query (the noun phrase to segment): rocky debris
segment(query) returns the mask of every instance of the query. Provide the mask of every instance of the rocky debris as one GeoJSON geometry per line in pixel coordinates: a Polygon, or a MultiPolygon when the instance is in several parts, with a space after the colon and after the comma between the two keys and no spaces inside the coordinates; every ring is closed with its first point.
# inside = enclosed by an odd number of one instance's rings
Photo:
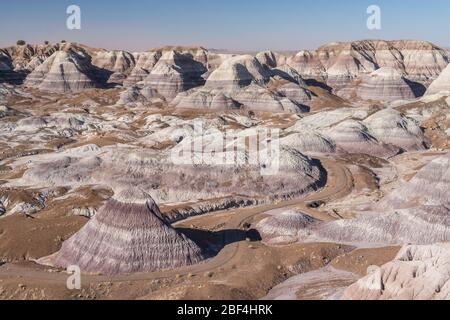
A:
{"type": "Polygon", "coordinates": [[[306,232],[300,236],[300,239],[314,242],[319,241],[345,243],[363,246],[384,245],[403,245],[407,243],[416,244],[431,244],[437,242],[450,240],[450,209],[445,206],[421,206],[405,209],[390,210],[379,213],[361,213],[356,218],[326,223],[319,226],[308,235],[306,232]]]}
{"type": "Polygon", "coordinates": [[[408,245],[402,248],[394,260],[384,265],[380,268],[373,268],[368,275],[346,289],[342,299],[347,300],[450,300],[450,247],[448,243],[441,243],[426,246],[408,245]]]}
{"type": "Polygon", "coordinates": [[[340,298],[344,290],[351,284],[358,280],[358,275],[353,273],[336,269],[329,266],[317,270],[306,272],[290,278],[271,289],[267,295],[263,300],[291,300],[306,299],[323,300],[335,300],[340,298]]]}
{"type": "Polygon", "coordinates": [[[215,89],[221,89],[227,92],[235,90],[237,88],[246,87],[253,83],[264,84],[269,81],[270,73],[264,69],[257,59],[249,55],[242,55],[233,57],[226,60],[209,76],[204,87],[215,89]]]}
{"type": "MultiPolygon", "coordinates": [[[[269,69],[275,68],[279,65],[278,60],[280,60],[281,56],[271,51],[265,51],[258,53],[255,57],[259,62],[261,65],[269,69]]],[[[280,61],[280,64],[282,64],[282,61],[280,61]]]]}
{"type": "Polygon", "coordinates": [[[206,258],[201,248],[188,238],[171,227],[164,219],[158,207],[150,196],[139,189],[131,188],[119,192],[101,208],[97,214],[78,232],[72,237],[63,243],[61,250],[54,255],[40,259],[39,263],[65,268],[71,265],[78,265],[84,273],[100,273],[109,275],[125,273],[151,272],[181,267],[198,263],[206,258]]]}
{"type": "Polygon", "coordinates": [[[6,106],[0,106],[0,119],[6,117],[12,116],[18,114],[15,110],[6,106]]]}
{"type": "Polygon", "coordinates": [[[15,71],[25,71],[30,72],[34,70],[39,64],[58,50],[64,45],[58,43],[54,44],[31,45],[29,44],[12,46],[4,49],[0,49],[0,52],[2,52],[9,57],[10,57],[12,66],[15,71]]]}

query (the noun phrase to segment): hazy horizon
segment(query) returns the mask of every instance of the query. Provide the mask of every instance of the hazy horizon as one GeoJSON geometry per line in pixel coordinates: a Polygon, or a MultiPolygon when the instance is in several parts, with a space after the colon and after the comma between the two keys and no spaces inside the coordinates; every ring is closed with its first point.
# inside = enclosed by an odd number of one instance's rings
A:
{"type": "Polygon", "coordinates": [[[374,1],[364,0],[357,1],[351,0],[332,1],[324,0],[309,1],[291,0],[270,1],[266,0],[250,0],[243,2],[232,0],[224,2],[201,0],[169,0],[164,3],[156,1],[128,0],[126,3],[114,0],[108,1],[67,0],[19,1],[4,3],[0,21],[0,29],[10,31],[0,34],[0,47],[12,46],[20,39],[36,44],[46,41],[57,42],[63,39],[105,49],[122,49],[130,51],[141,51],[168,45],[196,45],[211,49],[252,52],[270,49],[276,51],[294,51],[302,49],[313,49],[330,42],[370,39],[396,40],[409,39],[429,41],[444,48],[450,47],[450,42],[445,34],[450,25],[447,14],[450,10],[450,2],[442,0],[421,1],[387,0],[374,1]],[[80,6],[82,15],[82,30],[67,30],[66,25],[66,8],[73,4],[80,6]],[[369,30],[366,26],[368,15],[365,10],[372,3],[381,7],[382,30],[369,30]]]}

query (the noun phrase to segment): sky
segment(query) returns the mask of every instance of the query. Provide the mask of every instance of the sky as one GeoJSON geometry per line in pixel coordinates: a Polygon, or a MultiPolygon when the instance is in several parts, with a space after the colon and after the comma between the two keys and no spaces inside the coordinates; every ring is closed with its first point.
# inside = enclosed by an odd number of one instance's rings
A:
{"type": "Polygon", "coordinates": [[[165,45],[200,45],[207,48],[224,49],[232,51],[288,50],[313,49],[329,42],[368,39],[409,39],[426,40],[445,47],[450,47],[450,38],[448,34],[450,27],[450,1],[445,0],[243,0],[71,0],[16,0],[3,2],[0,17],[0,47],[11,46],[21,39],[29,43],[56,42],[63,40],[78,42],[95,47],[141,51],[165,45]],[[81,30],[69,30],[66,26],[66,21],[69,16],[66,12],[68,5],[78,5],[81,10],[81,30]],[[381,10],[381,30],[368,30],[367,25],[367,8],[371,5],[378,5],[381,10]]]}

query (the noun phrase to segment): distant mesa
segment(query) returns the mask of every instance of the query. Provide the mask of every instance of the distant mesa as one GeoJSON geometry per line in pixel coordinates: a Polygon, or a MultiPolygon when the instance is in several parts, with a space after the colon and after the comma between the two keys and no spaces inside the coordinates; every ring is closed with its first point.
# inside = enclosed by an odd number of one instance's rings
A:
{"type": "Polygon", "coordinates": [[[224,110],[239,109],[257,111],[301,113],[310,110],[311,105],[324,105],[332,99],[336,103],[357,97],[363,101],[391,102],[412,100],[423,95],[429,86],[427,94],[450,90],[446,84],[449,72],[443,71],[450,62],[447,51],[427,42],[406,40],[402,41],[362,40],[362,41],[330,43],[312,51],[303,50],[295,54],[265,51],[252,55],[213,52],[201,47],[168,46],[137,53],[115,50],[97,49],[69,42],[53,44],[33,45],[26,44],[0,49],[0,82],[20,84],[46,91],[61,92],[74,92],[94,88],[107,88],[121,86],[125,88],[117,104],[140,103],[162,101],[171,106],[181,108],[224,110]]]}

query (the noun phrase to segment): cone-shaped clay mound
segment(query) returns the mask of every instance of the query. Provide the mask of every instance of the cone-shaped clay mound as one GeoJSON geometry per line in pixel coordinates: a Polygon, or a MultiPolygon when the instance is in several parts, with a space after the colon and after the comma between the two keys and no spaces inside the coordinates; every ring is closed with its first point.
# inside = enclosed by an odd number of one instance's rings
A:
{"type": "Polygon", "coordinates": [[[145,86],[154,89],[161,95],[167,99],[171,100],[179,93],[190,89],[197,86],[202,85],[204,81],[201,76],[208,70],[199,62],[194,60],[191,55],[185,54],[175,51],[170,51],[164,53],[158,62],[154,67],[150,73],[144,80],[145,86]]]}
{"type": "Polygon", "coordinates": [[[83,272],[90,273],[115,274],[124,273],[150,272],[181,267],[198,263],[205,258],[200,248],[193,242],[170,226],[163,218],[157,206],[151,197],[143,191],[131,188],[118,194],[108,201],[98,212],[79,232],[63,243],[61,250],[52,256],[41,259],[41,263],[65,268],[71,265],[78,265],[83,272]]]}
{"type": "Polygon", "coordinates": [[[69,48],[56,52],[35,69],[27,78],[25,82],[26,86],[39,88],[41,90],[55,92],[75,92],[90,88],[94,88],[99,86],[95,73],[95,70],[90,61],[90,57],[82,52],[69,48]]]}

